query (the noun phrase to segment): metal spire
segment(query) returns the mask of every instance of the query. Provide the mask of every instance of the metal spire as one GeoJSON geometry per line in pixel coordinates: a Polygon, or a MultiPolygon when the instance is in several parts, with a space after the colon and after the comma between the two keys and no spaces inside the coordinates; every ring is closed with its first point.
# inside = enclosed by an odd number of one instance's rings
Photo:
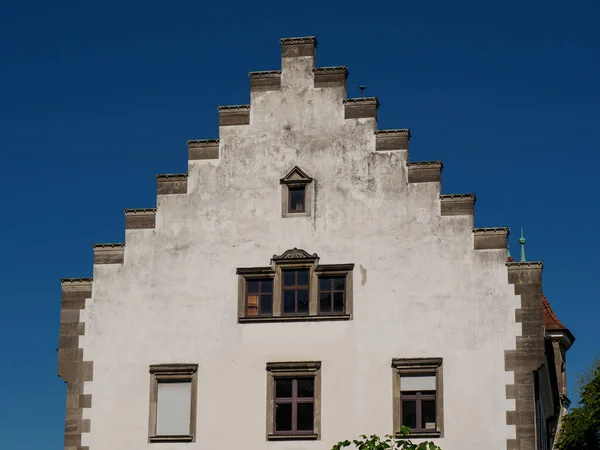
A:
{"type": "Polygon", "coordinates": [[[523,227],[521,227],[521,236],[518,241],[521,246],[521,257],[520,262],[526,262],[525,250],[525,246],[526,240],[524,237],[523,231],[523,227]]]}
{"type": "Polygon", "coordinates": [[[507,259],[511,259],[512,258],[510,252],[510,245],[507,245],[507,259]]]}

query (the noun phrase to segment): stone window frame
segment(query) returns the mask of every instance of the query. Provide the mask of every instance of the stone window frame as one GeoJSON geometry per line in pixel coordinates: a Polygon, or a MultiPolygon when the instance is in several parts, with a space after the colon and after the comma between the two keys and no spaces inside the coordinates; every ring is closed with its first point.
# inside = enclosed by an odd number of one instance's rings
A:
{"type": "Polygon", "coordinates": [[[392,379],[393,399],[393,432],[396,437],[402,437],[400,433],[402,422],[400,378],[404,375],[432,375],[436,376],[436,430],[429,432],[411,432],[410,436],[416,438],[444,438],[443,401],[443,358],[393,358],[392,363],[393,375],[392,379]]]}
{"type": "Polygon", "coordinates": [[[351,320],[353,313],[353,277],[354,263],[322,265],[318,264],[319,258],[316,254],[310,254],[301,249],[294,248],[286,251],[281,255],[274,255],[271,261],[271,267],[238,268],[236,272],[238,279],[238,323],[261,323],[266,322],[336,320],[351,320]],[[309,309],[308,314],[283,314],[283,270],[290,269],[309,269],[309,309]],[[346,276],[345,309],[344,313],[319,313],[319,280],[320,276],[346,276]],[[247,316],[246,303],[247,294],[246,290],[247,280],[273,278],[273,300],[272,315],[247,316]]]}
{"type": "Polygon", "coordinates": [[[266,365],[267,376],[266,397],[266,441],[293,440],[321,440],[321,361],[299,361],[297,362],[268,362],[266,365]],[[288,433],[275,433],[275,379],[284,377],[293,378],[314,378],[314,416],[313,433],[292,434],[288,433]]]}
{"type": "Polygon", "coordinates": [[[309,176],[297,166],[294,166],[284,177],[280,179],[281,189],[282,218],[299,217],[311,217],[313,190],[313,179],[309,176]],[[304,211],[298,212],[290,211],[290,188],[304,188],[304,211]]]}
{"type": "Polygon", "coordinates": [[[169,364],[157,364],[149,366],[150,378],[150,398],[148,438],[148,443],[169,442],[196,442],[197,395],[197,374],[198,364],[187,364],[171,363],[169,364]],[[191,382],[190,421],[190,429],[188,435],[156,435],[158,396],[158,386],[160,382],[191,382]]]}

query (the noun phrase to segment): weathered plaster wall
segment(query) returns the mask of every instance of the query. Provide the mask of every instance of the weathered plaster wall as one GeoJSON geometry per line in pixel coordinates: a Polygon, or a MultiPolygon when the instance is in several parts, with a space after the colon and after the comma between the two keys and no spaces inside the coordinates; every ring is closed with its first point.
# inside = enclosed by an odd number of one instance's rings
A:
{"type": "Polygon", "coordinates": [[[505,350],[513,349],[522,325],[515,323],[515,311],[521,301],[507,281],[506,249],[474,250],[473,215],[440,216],[440,182],[407,183],[407,151],[375,152],[375,118],[344,119],[345,86],[313,88],[314,57],[283,58],[280,90],[258,90],[251,94],[250,125],[220,127],[219,159],[190,160],[187,193],[158,196],[155,229],[127,229],[124,263],[95,265],[93,292],[80,316],[87,328],[78,345],[94,366],[93,381],[85,382],[84,393],[93,395],[93,408],[83,410],[83,418],[90,419],[91,431],[83,434],[82,444],[92,450],[143,449],[158,445],[171,450],[199,448],[290,449],[329,449],[336,441],[364,433],[392,432],[392,358],[443,357],[444,437],[436,440],[444,450],[486,449],[506,450],[506,440],[515,437],[515,427],[506,424],[506,411],[514,408],[514,400],[506,400],[505,385],[514,383],[513,372],[505,372],[505,350]],[[295,246],[318,254],[323,264],[354,263],[354,315],[351,321],[287,323],[237,324],[237,267],[268,266],[271,257],[295,246]],[[308,442],[265,442],[266,362],[297,360],[322,361],[322,440],[308,442]],[[198,363],[197,443],[148,444],[149,364],[198,363]],[[281,218],[280,179],[296,164],[315,180],[311,217],[281,218]]]}

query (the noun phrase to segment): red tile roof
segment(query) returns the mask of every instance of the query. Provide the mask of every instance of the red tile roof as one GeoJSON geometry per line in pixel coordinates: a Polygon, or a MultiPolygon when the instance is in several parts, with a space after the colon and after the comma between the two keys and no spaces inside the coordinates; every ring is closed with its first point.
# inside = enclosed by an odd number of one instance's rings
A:
{"type": "Polygon", "coordinates": [[[544,296],[542,297],[543,307],[543,318],[544,326],[546,330],[553,330],[566,329],[565,325],[558,319],[551,307],[546,297],[544,296]]]}

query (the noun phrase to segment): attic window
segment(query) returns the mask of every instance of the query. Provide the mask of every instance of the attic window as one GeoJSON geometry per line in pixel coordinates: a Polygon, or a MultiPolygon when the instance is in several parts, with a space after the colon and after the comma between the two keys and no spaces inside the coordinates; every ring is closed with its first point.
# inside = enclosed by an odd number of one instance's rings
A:
{"type": "Polygon", "coordinates": [[[280,181],[282,188],[282,217],[303,217],[310,216],[312,191],[311,187],[312,179],[303,171],[299,167],[295,166],[280,181]]]}

